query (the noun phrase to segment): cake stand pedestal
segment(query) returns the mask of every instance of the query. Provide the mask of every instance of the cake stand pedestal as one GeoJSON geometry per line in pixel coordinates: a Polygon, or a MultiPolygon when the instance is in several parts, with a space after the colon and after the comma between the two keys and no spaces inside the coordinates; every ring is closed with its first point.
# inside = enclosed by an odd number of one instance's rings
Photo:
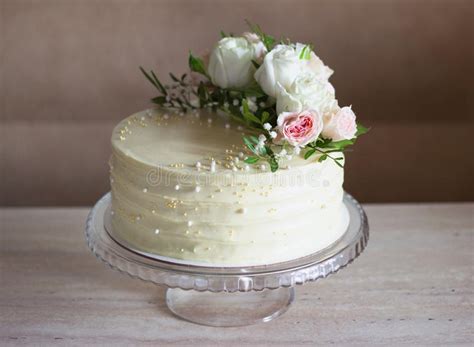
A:
{"type": "Polygon", "coordinates": [[[326,277],[342,268],[358,257],[367,245],[369,233],[368,221],[365,212],[357,201],[345,192],[344,202],[349,212],[350,222],[346,231],[340,239],[325,249],[310,255],[290,261],[262,266],[242,267],[208,267],[180,264],[158,259],[141,254],[115,241],[107,231],[106,222],[109,217],[111,196],[109,192],[98,201],[88,216],[86,228],[87,243],[94,254],[112,268],[133,277],[168,287],[166,294],[166,303],[171,312],[185,320],[208,326],[240,326],[269,321],[286,312],[295,298],[294,286],[326,277]]]}

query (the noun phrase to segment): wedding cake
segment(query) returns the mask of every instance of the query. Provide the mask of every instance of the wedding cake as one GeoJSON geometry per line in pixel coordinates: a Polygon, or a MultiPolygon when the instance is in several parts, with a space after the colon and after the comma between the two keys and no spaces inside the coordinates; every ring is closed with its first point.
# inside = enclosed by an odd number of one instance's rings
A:
{"type": "Polygon", "coordinates": [[[333,87],[328,80],[332,72],[316,55],[310,45],[279,43],[253,25],[253,32],[237,37],[224,34],[208,58],[201,59],[191,54],[188,61],[193,75],[171,76],[171,84],[163,84],[153,72],[142,71],[160,94],[151,100],[159,106],[133,115],[118,123],[112,134],[112,156],[110,161],[112,194],[111,233],[118,242],[138,252],[171,261],[204,266],[248,266],[269,264],[291,260],[322,250],[337,241],[346,231],[349,221],[348,213],[343,203],[344,149],[367,129],[357,124],[351,107],[339,107],[333,87]]]}

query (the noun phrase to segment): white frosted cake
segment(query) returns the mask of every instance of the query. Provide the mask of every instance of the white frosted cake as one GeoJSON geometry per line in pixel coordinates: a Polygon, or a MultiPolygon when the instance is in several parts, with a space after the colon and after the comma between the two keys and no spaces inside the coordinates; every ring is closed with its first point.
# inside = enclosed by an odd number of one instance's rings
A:
{"type": "Polygon", "coordinates": [[[175,262],[212,266],[241,266],[264,265],[292,260],[320,251],[337,241],[346,231],[349,221],[348,213],[343,202],[344,150],[368,130],[358,123],[351,106],[340,107],[329,79],[333,72],[315,53],[312,44],[293,43],[288,40],[279,42],[256,25],[250,25],[251,31],[238,36],[221,33],[221,37],[207,57],[196,57],[191,52],[188,58],[190,73],[177,76],[171,73],[169,83],[162,83],[154,72],[139,68],[159,94],[151,100],[157,107],[128,117],[117,125],[112,136],[113,153],[111,160],[112,216],[110,231],[116,240],[140,253],[175,262]]]}
{"type": "Polygon", "coordinates": [[[118,240],[139,251],[195,264],[224,266],[262,265],[295,259],[324,249],[341,237],[348,225],[348,215],[343,202],[343,169],[330,160],[318,162],[318,155],[306,160],[301,157],[292,158],[290,166],[282,162],[281,169],[274,173],[270,172],[268,164],[248,165],[242,160],[250,154],[242,143],[243,128],[230,120],[210,112],[200,111],[184,115],[164,110],[151,110],[133,115],[119,123],[114,130],[112,137],[113,154],[111,158],[112,216],[113,233],[118,240]]]}

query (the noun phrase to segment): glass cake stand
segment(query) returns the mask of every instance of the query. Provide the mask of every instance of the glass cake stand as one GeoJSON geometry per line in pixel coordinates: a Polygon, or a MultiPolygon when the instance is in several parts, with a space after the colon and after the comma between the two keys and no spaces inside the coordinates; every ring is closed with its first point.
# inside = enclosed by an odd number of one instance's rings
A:
{"type": "Polygon", "coordinates": [[[88,245],[94,254],[112,268],[135,278],[166,286],[166,303],[171,312],[185,320],[208,326],[240,326],[269,321],[285,313],[295,298],[294,286],[324,278],[349,264],[363,251],[367,244],[369,235],[368,221],[365,212],[357,201],[350,195],[345,193],[344,202],[349,212],[350,222],[346,231],[340,239],[325,249],[318,252],[295,260],[262,266],[242,267],[206,267],[181,264],[160,260],[140,254],[116,242],[107,231],[105,226],[110,214],[111,197],[109,192],[99,200],[89,214],[86,225],[86,237],[88,245]]]}

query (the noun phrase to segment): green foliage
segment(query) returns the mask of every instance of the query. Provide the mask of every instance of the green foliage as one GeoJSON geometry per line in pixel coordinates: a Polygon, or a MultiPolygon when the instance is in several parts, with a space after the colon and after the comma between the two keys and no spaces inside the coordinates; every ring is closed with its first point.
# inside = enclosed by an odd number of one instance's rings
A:
{"type": "Polygon", "coordinates": [[[204,76],[209,78],[208,74],[207,74],[205,66],[203,61],[201,58],[193,56],[192,52],[190,52],[188,62],[190,70],[201,74],[204,76]]]}
{"type": "Polygon", "coordinates": [[[312,46],[313,45],[305,45],[301,51],[299,57],[300,60],[309,60],[311,56],[312,46]]]}
{"type": "Polygon", "coordinates": [[[259,161],[260,159],[261,158],[254,156],[249,157],[245,158],[244,162],[245,162],[249,164],[253,164],[259,161]]]}

